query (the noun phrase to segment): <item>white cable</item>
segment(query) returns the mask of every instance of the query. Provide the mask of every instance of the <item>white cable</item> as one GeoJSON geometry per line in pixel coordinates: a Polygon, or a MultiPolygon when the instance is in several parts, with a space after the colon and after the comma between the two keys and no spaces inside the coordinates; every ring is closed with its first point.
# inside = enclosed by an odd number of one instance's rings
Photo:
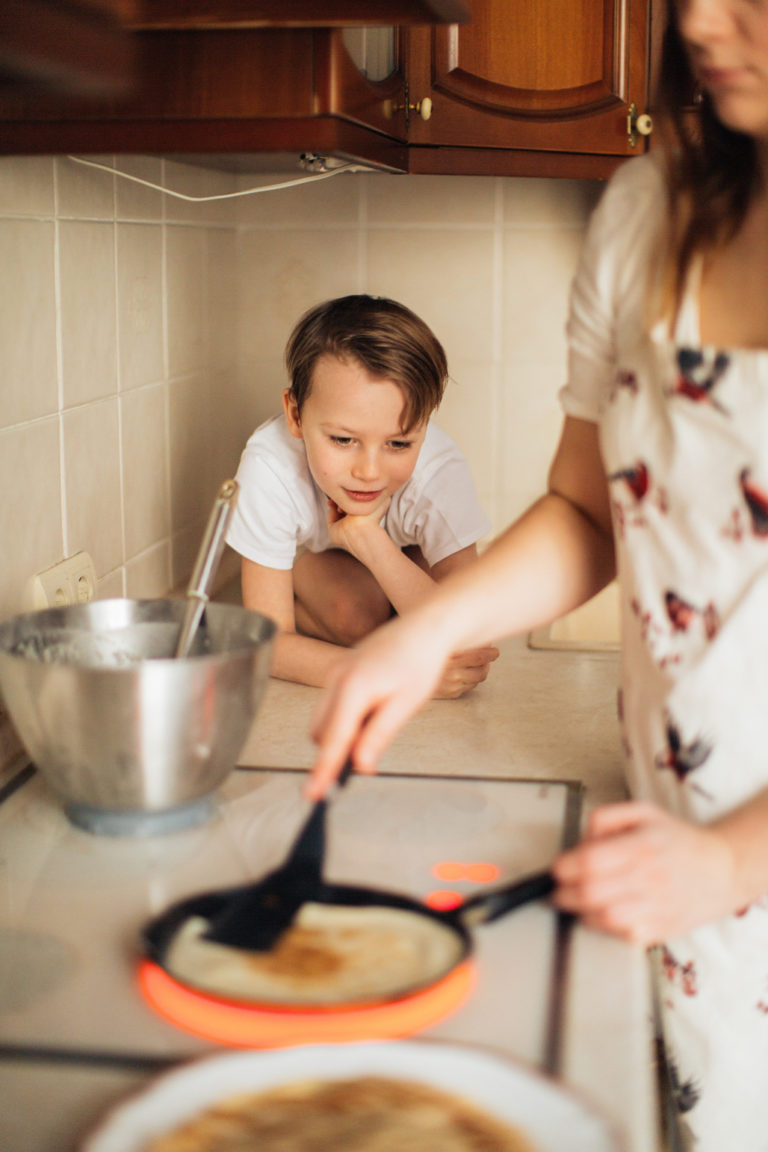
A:
{"type": "Polygon", "coordinates": [[[370,170],[351,163],[342,165],[325,172],[312,174],[304,177],[272,185],[258,186],[236,192],[205,196],[193,196],[169,189],[102,163],[74,156],[69,154],[67,158],[76,163],[104,170],[112,174],[156,190],[166,195],[187,201],[202,202],[233,198],[281,189],[328,178],[345,171],[361,171],[370,170]]]}

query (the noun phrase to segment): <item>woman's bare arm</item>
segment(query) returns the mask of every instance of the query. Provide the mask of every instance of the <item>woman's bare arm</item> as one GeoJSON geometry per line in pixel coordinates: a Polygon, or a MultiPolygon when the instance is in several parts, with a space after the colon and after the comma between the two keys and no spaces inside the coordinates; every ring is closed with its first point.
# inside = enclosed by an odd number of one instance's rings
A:
{"type": "MultiPolygon", "coordinates": [[[[297,630],[292,570],[277,570],[243,559],[241,579],[244,605],[274,619],[278,629],[273,648],[271,674],[277,678],[318,687],[327,685],[340,662],[348,656],[350,649],[338,643],[304,634],[297,630]]],[[[456,655],[449,660],[435,689],[435,697],[452,700],[464,694],[486,679],[490,663],[499,656],[496,648],[487,646],[456,655]]],[[[425,581],[424,592],[432,591],[436,582],[409,559],[407,565],[425,581]]],[[[474,549],[465,550],[464,563],[469,563],[474,557],[474,549]]]]}
{"type": "Polygon", "coordinates": [[[568,417],[550,473],[548,492],[519,520],[504,532],[474,564],[464,567],[439,584],[432,595],[405,616],[376,631],[334,677],[315,717],[312,734],[319,747],[309,792],[321,796],[349,755],[360,771],[374,771],[379,756],[403,724],[431,694],[450,653],[483,646],[496,639],[544,624],[586,601],[609,582],[615,572],[608,491],[598,445],[596,425],[568,417]]]}

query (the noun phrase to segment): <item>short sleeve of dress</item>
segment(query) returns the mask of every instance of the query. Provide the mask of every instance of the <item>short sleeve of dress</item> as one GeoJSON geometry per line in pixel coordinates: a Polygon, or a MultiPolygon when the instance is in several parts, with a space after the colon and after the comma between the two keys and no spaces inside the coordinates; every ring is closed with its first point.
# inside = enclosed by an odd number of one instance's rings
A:
{"type": "Polygon", "coordinates": [[[650,256],[659,243],[664,219],[665,194],[663,170],[655,157],[648,155],[627,162],[613,176],[591,218],[572,288],[567,328],[568,348],[568,380],[559,393],[565,414],[591,421],[598,420],[615,372],[619,348],[625,341],[637,338],[647,328],[650,256]]]}

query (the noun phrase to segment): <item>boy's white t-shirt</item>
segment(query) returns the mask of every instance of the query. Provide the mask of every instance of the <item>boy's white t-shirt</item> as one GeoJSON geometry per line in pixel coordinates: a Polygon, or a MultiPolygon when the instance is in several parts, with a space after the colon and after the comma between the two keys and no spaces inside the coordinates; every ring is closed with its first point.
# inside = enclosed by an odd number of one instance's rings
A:
{"type": "MultiPolygon", "coordinates": [[[[316,485],[309,469],[303,441],[292,437],[281,414],[266,421],[250,437],[243,452],[237,474],[240,493],[227,538],[229,545],[244,557],[268,568],[291,569],[300,547],[316,553],[333,547],[328,535],[328,499],[316,485]]],[[[430,421],[413,473],[405,484],[393,495],[383,525],[396,546],[418,545],[430,566],[473,544],[490,531],[490,525],[478,501],[470,469],[460,451],[448,435],[430,421]]]]}

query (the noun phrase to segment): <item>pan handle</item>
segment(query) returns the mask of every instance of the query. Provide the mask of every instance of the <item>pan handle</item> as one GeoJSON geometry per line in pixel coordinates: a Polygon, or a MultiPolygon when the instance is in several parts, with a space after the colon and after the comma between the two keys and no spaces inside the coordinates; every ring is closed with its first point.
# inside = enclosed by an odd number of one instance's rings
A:
{"type": "Polygon", "coordinates": [[[471,926],[490,922],[525,904],[548,897],[556,887],[556,880],[549,870],[532,874],[514,883],[472,897],[465,901],[457,911],[462,923],[471,926]]]}

